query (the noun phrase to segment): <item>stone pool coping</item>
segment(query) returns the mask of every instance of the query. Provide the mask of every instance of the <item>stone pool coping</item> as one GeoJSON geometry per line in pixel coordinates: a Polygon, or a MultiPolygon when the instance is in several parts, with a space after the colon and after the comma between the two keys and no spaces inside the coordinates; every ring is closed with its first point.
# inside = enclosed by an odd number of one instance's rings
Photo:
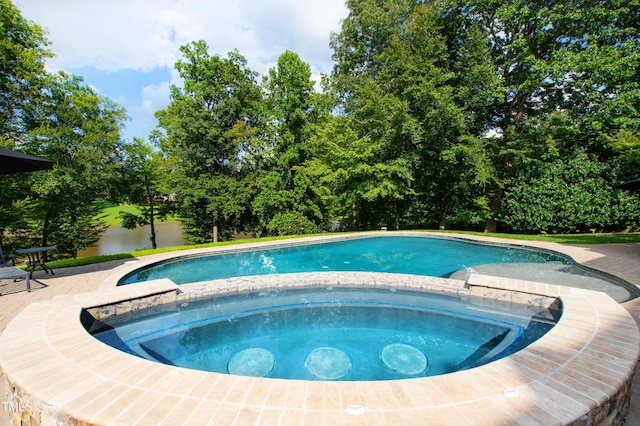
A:
{"type": "MultiPolygon", "coordinates": [[[[99,285],[105,290],[72,296],[58,296],[51,300],[30,305],[9,324],[0,338],[0,364],[12,389],[13,402],[23,409],[18,414],[29,424],[84,422],[98,424],[174,424],[178,423],[255,424],[326,424],[330,422],[349,424],[400,424],[404,423],[433,424],[599,424],[620,415],[628,401],[630,384],[640,345],[637,326],[625,309],[603,293],[511,279],[472,275],[466,285],[454,281],[444,284],[448,291],[469,290],[493,300],[500,300],[500,289],[560,298],[565,309],[560,322],[544,337],[518,353],[490,364],[469,370],[435,377],[384,382],[312,382],[240,377],[201,372],[163,365],[126,355],[90,337],[80,324],[79,317],[83,308],[97,309],[121,301],[147,301],[185,297],[177,294],[176,285],[165,281],[114,288],[115,282],[127,272],[159,259],[192,253],[181,252],[152,257],[117,268],[99,285]]],[[[204,284],[196,284],[194,294],[210,287],[204,284]]],[[[435,279],[427,285],[443,285],[442,281],[435,279]]],[[[142,304],[131,302],[129,308],[142,304]]]]}

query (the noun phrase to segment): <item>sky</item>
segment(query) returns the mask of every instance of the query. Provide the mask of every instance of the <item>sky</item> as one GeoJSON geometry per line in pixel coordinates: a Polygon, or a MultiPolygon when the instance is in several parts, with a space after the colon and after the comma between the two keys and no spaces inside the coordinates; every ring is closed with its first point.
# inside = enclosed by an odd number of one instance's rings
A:
{"type": "Polygon", "coordinates": [[[56,56],[46,62],[47,70],[54,72],[61,70],[79,76],[100,95],[107,97],[126,109],[128,117],[123,137],[129,141],[134,137],[148,138],[149,134],[156,126],[155,111],[163,109],[169,104],[169,85],[181,83],[173,64],[182,58],[179,47],[192,41],[206,40],[210,54],[226,57],[227,53],[236,49],[247,59],[249,68],[263,75],[276,64],[278,58],[286,49],[295,52],[310,65],[313,79],[318,83],[320,75],[329,73],[333,66],[329,41],[331,32],[340,32],[341,22],[349,14],[342,0],[54,0],[13,0],[23,17],[44,29],[51,44],[49,48],[56,56]]]}

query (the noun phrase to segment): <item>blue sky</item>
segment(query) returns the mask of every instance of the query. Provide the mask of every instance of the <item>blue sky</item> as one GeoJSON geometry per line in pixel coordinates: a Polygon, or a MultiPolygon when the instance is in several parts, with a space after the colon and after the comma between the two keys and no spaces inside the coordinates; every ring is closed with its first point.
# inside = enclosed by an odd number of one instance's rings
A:
{"type": "Polygon", "coordinates": [[[278,56],[287,49],[298,53],[302,60],[310,64],[314,80],[319,81],[320,73],[329,73],[333,65],[329,43],[330,32],[340,32],[341,21],[349,14],[342,0],[75,0],[13,0],[24,17],[44,28],[51,43],[50,48],[56,56],[46,63],[50,71],[62,70],[83,77],[85,82],[100,94],[126,108],[130,120],[126,124],[124,138],[147,137],[156,124],[153,113],[169,104],[169,84],[181,84],[172,66],[180,57],[179,46],[195,40],[205,40],[210,48],[210,53],[224,56],[236,47],[247,59],[249,67],[263,75],[275,64],[278,56]]]}

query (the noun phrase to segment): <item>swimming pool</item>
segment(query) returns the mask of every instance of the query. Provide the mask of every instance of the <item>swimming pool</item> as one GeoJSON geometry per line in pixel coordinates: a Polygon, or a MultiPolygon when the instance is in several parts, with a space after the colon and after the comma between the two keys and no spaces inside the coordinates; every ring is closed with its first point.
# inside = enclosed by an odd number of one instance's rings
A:
{"type": "Polygon", "coordinates": [[[248,250],[240,248],[232,248],[225,252],[209,255],[179,257],[146,266],[129,273],[119,280],[118,286],[166,278],[179,285],[233,277],[308,272],[376,272],[410,274],[460,279],[465,279],[473,272],[489,275],[603,291],[620,303],[633,299],[640,296],[638,289],[620,279],[591,270],[576,264],[570,257],[554,252],[517,246],[482,243],[456,238],[409,235],[397,236],[392,234],[341,238],[319,243],[291,244],[281,247],[248,250]]]}
{"type": "Polygon", "coordinates": [[[154,361],[181,367],[226,374],[285,379],[358,381],[389,380],[434,376],[476,367],[514,353],[542,336],[554,326],[560,315],[559,307],[510,303],[508,309],[484,306],[466,297],[392,288],[340,287],[327,286],[298,289],[270,289],[184,303],[163,313],[139,311],[130,320],[97,324],[95,320],[86,322],[86,326],[100,340],[123,351],[154,361]]]}
{"type": "Polygon", "coordinates": [[[346,239],[322,243],[291,245],[284,247],[234,252],[214,255],[178,258],[146,267],[126,276],[120,281],[121,285],[167,277],[177,284],[182,284],[240,276],[306,272],[355,271],[402,273],[442,277],[448,277],[457,271],[481,264],[519,263],[542,263],[551,262],[570,264],[571,260],[565,256],[543,251],[500,245],[481,244],[455,239],[412,236],[375,236],[346,239]]]}
{"type": "MultiPolygon", "coordinates": [[[[638,333],[633,316],[604,293],[514,279],[474,274],[466,281],[412,275],[339,272],[300,274],[278,274],[223,279],[178,286],[165,279],[113,288],[118,280],[136,268],[177,256],[175,252],[124,262],[106,275],[96,274],[91,284],[101,289],[90,293],[65,295],[29,306],[9,324],[0,337],[0,359],[13,404],[25,403],[34,408],[28,415],[52,422],[102,424],[148,422],[171,424],[188,422],[202,424],[298,424],[315,422],[385,424],[396,423],[419,424],[427,418],[442,424],[580,424],[624,417],[628,405],[629,389],[638,357],[638,333]],[[324,286],[351,284],[363,287],[412,288],[479,298],[486,305],[536,302],[542,297],[557,298],[562,302],[563,316],[546,335],[512,355],[488,364],[454,373],[427,377],[373,382],[288,380],[229,375],[171,366],[130,355],[110,347],[91,336],[78,319],[88,313],[101,322],[113,316],[128,317],[132,312],[160,305],[180,305],[214,295],[288,287],[310,282],[324,286]]],[[[582,263],[594,257],[588,248],[566,251],[582,263]]],[[[226,249],[218,247],[187,252],[194,255],[226,249]]],[[[256,249],[284,242],[251,244],[256,249]]],[[[303,239],[308,242],[333,238],[327,236],[303,239]]],[[[559,250],[553,245],[544,245],[549,250],[559,250]]]]}

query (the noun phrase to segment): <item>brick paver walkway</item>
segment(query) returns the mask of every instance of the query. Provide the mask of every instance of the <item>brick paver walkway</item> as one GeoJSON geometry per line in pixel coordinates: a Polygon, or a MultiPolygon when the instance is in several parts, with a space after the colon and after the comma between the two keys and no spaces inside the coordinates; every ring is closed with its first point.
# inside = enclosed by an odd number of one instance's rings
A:
{"type": "MultiPolygon", "coordinates": [[[[56,270],[53,276],[37,270],[32,281],[32,291],[27,294],[24,282],[0,281],[0,333],[14,316],[31,303],[48,300],[59,294],[75,294],[95,290],[108,285],[114,274],[114,269],[119,269],[127,261],[121,260],[99,264],[56,270]]],[[[588,246],[564,245],[541,243],[522,242],[522,244],[533,245],[564,252],[579,262],[587,266],[617,275],[640,287],[640,244],[609,244],[588,246]]],[[[625,425],[630,426],[640,425],[640,371],[637,371],[634,382],[631,408],[625,425]]],[[[640,324],[640,300],[623,304],[640,324]]],[[[2,411],[2,405],[0,405],[0,426],[10,424],[8,415],[2,411]]],[[[7,400],[6,391],[3,384],[0,393],[0,402],[7,400]]],[[[514,240],[504,240],[504,242],[514,244],[514,240]]],[[[4,382],[0,371],[0,381],[4,382]]]]}

